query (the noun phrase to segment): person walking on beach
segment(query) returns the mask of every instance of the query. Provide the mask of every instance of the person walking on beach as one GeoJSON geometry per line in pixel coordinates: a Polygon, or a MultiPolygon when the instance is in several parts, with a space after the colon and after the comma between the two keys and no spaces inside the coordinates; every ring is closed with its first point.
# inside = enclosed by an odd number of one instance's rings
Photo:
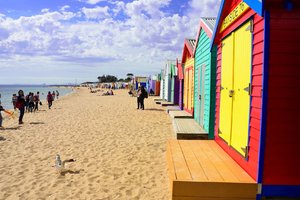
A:
{"type": "Polygon", "coordinates": [[[16,109],[17,95],[15,94],[13,94],[12,98],[12,102],[14,109],[15,111],[16,109]]]}
{"type": "Polygon", "coordinates": [[[36,94],[35,96],[34,94],[34,104],[35,104],[34,108],[34,112],[37,111],[38,111],[38,106],[40,101],[39,96],[39,90],[36,94]]]}
{"type": "Polygon", "coordinates": [[[57,100],[59,96],[59,93],[57,89],[56,91],[56,96],[57,100]]]}
{"type": "Polygon", "coordinates": [[[28,111],[32,113],[34,108],[34,95],[31,91],[29,94],[28,100],[29,98],[29,110],[28,111]]]}
{"type": "Polygon", "coordinates": [[[54,90],[52,93],[52,101],[56,100],[55,99],[55,97],[56,95],[54,90]]]}
{"type": "Polygon", "coordinates": [[[140,98],[139,98],[141,94],[141,88],[139,85],[137,92],[137,109],[141,108],[140,107],[140,98]]]}
{"type": "Polygon", "coordinates": [[[29,95],[31,94],[29,94],[25,96],[25,109],[27,113],[29,110],[29,95]]]}
{"type": "Polygon", "coordinates": [[[0,129],[3,129],[2,122],[3,122],[3,118],[1,112],[2,111],[4,111],[3,107],[1,105],[1,93],[0,95],[0,129]]]}
{"type": "Polygon", "coordinates": [[[5,128],[2,126],[3,118],[1,112],[2,111],[4,111],[4,109],[1,105],[0,103],[0,130],[5,128]]]}
{"type": "Polygon", "coordinates": [[[51,109],[52,104],[53,100],[53,96],[49,90],[47,97],[48,104],[48,108],[51,109]]]}
{"type": "Polygon", "coordinates": [[[18,93],[17,101],[16,103],[16,107],[19,109],[20,113],[19,120],[19,124],[23,124],[23,118],[25,110],[25,99],[23,90],[19,90],[18,93]]]}
{"type": "Polygon", "coordinates": [[[144,87],[145,86],[141,86],[141,92],[139,96],[139,100],[141,109],[144,110],[144,99],[148,97],[148,95],[144,87]]]}

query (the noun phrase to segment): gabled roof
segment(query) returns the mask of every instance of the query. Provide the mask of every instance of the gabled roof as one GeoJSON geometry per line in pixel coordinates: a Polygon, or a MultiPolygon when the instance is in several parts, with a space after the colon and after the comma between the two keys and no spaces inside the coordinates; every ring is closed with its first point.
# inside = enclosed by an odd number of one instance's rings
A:
{"type": "MultiPolygon", "coordinates": [[[[216,26],[214,28],[213,34],[211,42],[211,46],[210,49],[212,49],[216,35],[219,31],[219,29],[221,25],[221,21],[223,18],[224,7],[226,6],[225,4],[226,2],[228,6],[228,2],[232,1],[234,0],[222,0],[219,11],[216,23],[216,26]]],[[[246,4],[250,6],[250,8],[256,12],[260,15],[263,16],[263,10],[264,4],[266,0],[243,0],[246,4]]]]}
{"type": "Polygon", "coordinates": [[[200,24],[197,36],[194,52],[193,53],[195,54],[197,47],[200,36],[201,30],[203,29],[206,33],[207,35],[211,40],[213,32],[216,22],[216,18],[214,17],[203,17],[201,18],[200,19],[200,24]]]}
{"type": "Polygon", "coordinates": [[[181,80],[184,78],[182,64],[180,63],[182,62],[177,59],[176,61],[177,71],[178,78],[181,80]]]}
{"type": "Polygon", "coordinates": [[[193,57],[194,57],[194,51],[196,43],[196,40],[194,39],[185,39],[184,44],[182,56],[182,62],[183,64],[186,60],[186,56],[188,52],[190,56],[193,57]]]}

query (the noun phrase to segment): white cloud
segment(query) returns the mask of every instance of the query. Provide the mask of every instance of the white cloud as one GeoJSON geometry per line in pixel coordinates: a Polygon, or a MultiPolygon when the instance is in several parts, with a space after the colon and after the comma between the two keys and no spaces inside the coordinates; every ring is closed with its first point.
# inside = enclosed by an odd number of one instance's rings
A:
{"type": "Polygon", "coordinates": [[[104,2],[108,0],[79,0],[80,2],[84,2],[88,4],[94,5],[100,2],[104,2]]]}
{"type": "Polygon", "coordinates": [[[164,16],[164,14],[160,9],[165,6],[170,5],[168,4],[172,1],[170,0],[133,0],[135,1],[126,4],[126,8],[125,11],[127,15],[132,17],[137,16],[148,14],[151,18],[159,18],[164,16]]]}
{"type": "MultiPolygon", "coordinates": [[[[201,1],[191,0],[185,16],[181,16],[177,14],[167,14],[162,11],[162,8],[170,4],[170,0],[136,0],[128,3],[121,1],[110,1],[110,6],[89,8],[84,7],[78,12],[68,12],[69,6],[67,5],[63,7],[58,11],[49,11],[29,17],[21,17],[15,20],[0,13],[0,72],[9,66],[20,66],[24,65],[33,67],[44,66],[50,66],[54,69],[59,70],[76,70],[80,71],[81,67],[100,71],[101,73],[115,73],[118,75],[125,74],[129,71],[141,75],[157,72],[162,68],[163,64],[166,59],[174,59],[181,56],[184,38],[195,37],[198,29],[200,16],[216,16],[218,4],[220,0],[205,0],[201,1]],[[117,20],[112,17],[120,13],[127,15],[124,20],[117,20]]],[[[96,75],[92,71],[90,76],[96,75]]]]}
{"type": "Polygon", "coordinates": [[[48,8],[45,8],[41,10],[42,13],[46,13],[50,11],[49,10],[48,8]]]}
{"type": "Polygon", "coordinates": [[[61,7],[60,11],[65,11],[71,7],[68,5],[64,5],[66,6],[61,7]]]}
{"type": "Polygon", "coordinates": [[[81,9],[87,19],[103,19],[109,17],[110,17],[109,11],[109,7],[108,6],[102,7],[98,7],[98,6],[94,8],[88,8],[84,7],[81,9]]]}
{"type": "Polygon", "coordinates": [[[191,0],[189,3],[189,4],[191,8],[191,15],[195,16],[208,17],[212,17],[217,16],[220,5],[221,0],[200,0],[202,1],[196,0],[191,0]]]}

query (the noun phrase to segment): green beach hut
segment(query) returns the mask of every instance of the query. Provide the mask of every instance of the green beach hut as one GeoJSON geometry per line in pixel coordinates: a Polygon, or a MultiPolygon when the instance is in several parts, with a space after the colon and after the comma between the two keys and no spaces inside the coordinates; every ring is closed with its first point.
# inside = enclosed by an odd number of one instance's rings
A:
{"type": "Polygon", "coordinates": [[[214,122],[215,100],[215,93],[216,71],[216,58],[217,54],[215,48],[210,51],[211,40],[215,24],[216,24],[216,18],[200,18],[200,25],[196,41],[196,46],[194,52],[195,57],[194,90],[194,118],[196,122],[200,124],[203,129],[208,132],[209,139],[214,139],[214,122]]]}

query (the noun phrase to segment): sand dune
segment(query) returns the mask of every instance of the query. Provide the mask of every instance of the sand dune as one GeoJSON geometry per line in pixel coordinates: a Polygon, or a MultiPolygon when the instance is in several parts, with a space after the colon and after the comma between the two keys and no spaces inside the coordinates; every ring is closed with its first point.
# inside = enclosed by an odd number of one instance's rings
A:
{"type": "Polygon", "coordinates": [[[54,102],[53,109],[48,110],[45,104],[38,113],[25,114],[23,126],[19,127],[16,119],[5,120],[3,125],[8,129],[0,130],[0,134],[5,140],[0,141],[0,199],[97,199],[101,200],[120,199],[131,199],[154,200],[170,198],[165,156],[166,146],[166,140],[173,137],[171,121],[166,112],[154,103],[153,98],[146,99],[144,111],[136,109],[136,98],[127,96],[127,91],[116,91],[116,96],[101,96],[89,93],[87,89],[83,88],[74,93],[54,102]],[[59,175],[54,167],[57,152],[63,159],[73,159],[77,161],[66,164],[66,169],[63,174],[59,175]]]}

